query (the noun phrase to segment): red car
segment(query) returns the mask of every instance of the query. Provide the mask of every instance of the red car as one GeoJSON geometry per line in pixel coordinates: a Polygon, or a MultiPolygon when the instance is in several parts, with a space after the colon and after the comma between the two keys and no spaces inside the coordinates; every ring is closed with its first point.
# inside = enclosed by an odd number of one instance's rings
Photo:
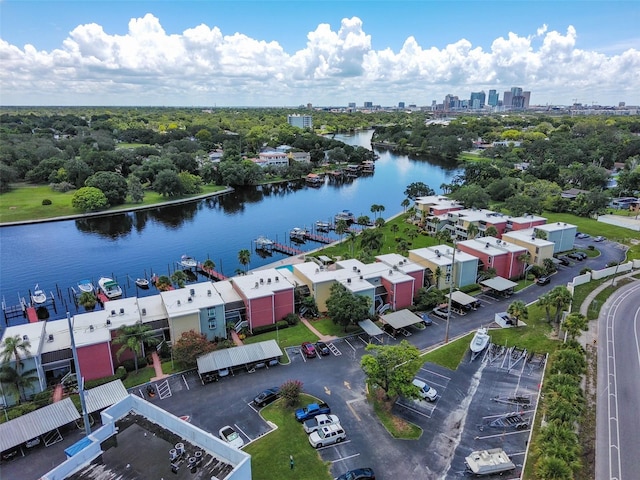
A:
{"type": "Polygon", "coordinates": [[[313,344],[309,342],[303,342],[301,346],[302,351],[303,355],[307,358],[313,358],[317,356],[317,353],[315,348],[313,344]]]}

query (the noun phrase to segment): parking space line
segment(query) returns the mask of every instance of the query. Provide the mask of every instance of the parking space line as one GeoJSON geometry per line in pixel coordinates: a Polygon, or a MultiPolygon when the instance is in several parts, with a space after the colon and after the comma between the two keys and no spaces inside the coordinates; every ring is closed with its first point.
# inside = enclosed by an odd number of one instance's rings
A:
{"type": "Polygon", "coordinates": [[[427,372],[445,379],[450,381],[451,379],[451,377],[446,377],[448,376],[443,375],[431,370],[423,368],[422,368],[419,370],[427,372]]]}
{"type": "Polygon", "coordinates": [[[427,414],[419,411],[403,403],[396,402],[396,405],[398,405],[411,411],[427,418],[431,418],[431,414],[432,414],[435,407],[432,409],[430,414],[427,414]]]}
{"type": "Polygon", "coordinates": [[[183,373],[182,378],[183,380],[188,391],[189,390],[190,390],[188,383],[183,373]]]}
{"type": "MultiPolygon", "coordinates": [[[[336,460],[330,461],[330,463],[334,464],[334,463],[354,458],[360,455],[360,453],[359,453],[345,457],[340,458],[336,460]]],[[[344,441],[343,443],[345,443],[344,441]]]]}
{"type": "Polygon", "coordinates": [[[254,412],[258,413],[258,410],[253,406],[253,402],[247,403],[248,406],[253,410],[254,410],[254,412]]]}
{"type": "Polygon", "coordinates": [[[355,399],[346,402],[347,406],[351,411],[359,422],[361,419],[351,404],[351,403],[363,400],[361,399],[355,399]]]}
{"type": "Polygon", "coordinates": [[[356,349],[349,341],[349,340],[345,338],[345,342],[352,348],[355,353],[356,349]]]}
{"type": "Polygon", "coordinates": [[[348,440],[344,441],[321,447],[320,447],[315,450],[320,451],[330,448],[333,448],[339,445],[343,445],[347,444],[351,442],[351,440],[348,440]]]}
{"type": "Polygon", "coordinates": [[[504,432],[497,434],[493,435],[481,436],[477,436],[473,439],[479,440],[480,439],[487,439],[492,438],[501,437],[518,434],[523,433],[530,432],[530,429],[522,429],[524,430],[520,430],[512,432],[504,432]]]}
{"type": "MultiPolygon", "coordinates": [[[[426,381],[424,382],[431,386],[437,386],[442,388],[445,389],[447,388],[448,383],[446,384],[442,384],[435,382],[426,382],[426,381]]],[[[425,381],[422,379],[421,379],[421,380],[425,381]]],[[[420,377],[415,377],[418,378],[420,377]]]]}
{"type": "Polygon", "coordinates": [[[250,441],[252,440],[238,425],[234,423],[235,428],[239,431],[250,441]]]}
{"type": "Polygon", "coordinates": [[[302,351],[302,349],[298,349],[299,352],[304,362],[306,363],[307,360],[306,360],[305,356],[302,351]]]}

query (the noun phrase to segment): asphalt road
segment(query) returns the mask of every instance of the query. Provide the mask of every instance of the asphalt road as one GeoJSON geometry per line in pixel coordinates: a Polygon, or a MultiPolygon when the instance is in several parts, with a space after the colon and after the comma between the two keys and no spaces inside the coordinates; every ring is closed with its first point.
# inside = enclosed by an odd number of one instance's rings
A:
{"type": "Polygon", "coordinates": [[[599,330],[598,363],[598,385],[596,451],[596,479],[629,480],[637,478],[640,467],[639,447],[640,443],[640,417],[637,411],[637,406],[640,396],[640,282],[635,282],[620,289],[609,299],[602,309],[599,322],[606,324],[599,330]]]}

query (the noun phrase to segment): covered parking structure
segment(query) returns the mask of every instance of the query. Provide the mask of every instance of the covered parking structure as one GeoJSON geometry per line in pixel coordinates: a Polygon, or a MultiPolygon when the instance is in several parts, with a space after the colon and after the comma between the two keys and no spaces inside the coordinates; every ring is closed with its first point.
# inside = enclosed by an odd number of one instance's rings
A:
{"type": "MultiPolygon", "coordinates": [[[[457,313],[464,315],[468,311],[472,309],[476,309],[480,306],[480,302],[476,298],[465,293],[460,291],[455,291],[451,293],[451,301],[452,310],[457,313]]],[[[444,296],[448,299],[450,295],[448,294],[444,296]]]]}
{"type": "Polygon", "coordinates": [[[10,451],[37,438],[39,443],[41,435],[44,445],[49,446],[62,440],[62,436],[58,429],[63,426],[80,419],[80,415],[70,397],[64,399],[4,423],[0,424],[0,452],[10,451]]]}
{"type": "Polygon", "coordinates": [[[481,281],[480,284],[487,289],[489,294],[496,296],[508,297],[513,294],[513,290],[518,284],[502,277],[498,276],[493,278],[481,281]]]}
{"type": "Polygon", "coordinates": [[[129,395],[121,380],[120,379],[89,389],[85,391],[85,398],[87,413],[90,414],[100,411],[117,403],[129,395]]]}
{"type": "Polygon", "coordinates": [[[214,351],[200,357],[197,360],[198,373],[203,383],[209,382],[232,373],[234,368],[243,367],[250,371],[264,367],[276,365],[283,353],[275,340],[266,341],[214,351]]]}
{"type": "Polygon", "coordinates": [[[406,336],[410,336],[412,334],[406,330],[406,327],[424,322],[421,317],[406,309],[403,309],[389,314],[381,315],[380,319],[384,325],[387,325],[392,328],[393,335],[399,331],[399,332],[406,336]]]}
{"type": "Polygon", "coordinates": [[[357,323],[362,329],[371,339],[369,340],[374,339],[380,343],[381,343],[380,336],[384,333],[383,330],[378,327],[373,321],[369,319],[364,320],[357,323]]]}

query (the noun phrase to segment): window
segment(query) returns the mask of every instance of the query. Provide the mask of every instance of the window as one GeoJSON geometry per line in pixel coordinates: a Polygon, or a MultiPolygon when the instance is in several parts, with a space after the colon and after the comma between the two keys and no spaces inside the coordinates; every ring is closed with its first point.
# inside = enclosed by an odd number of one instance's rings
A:
{"type": "Polygon", "coordinates": [[[209,307],[207,310],[207,315],[209,319],[215,319],[216,317],[216,308],[214,307],[209,307]]]}
{"type": "Polygon", "coordinates": [[[493,260],[491,256],[489,256],[488,259],[488,264],[490,265],[492,264],[492,260],[493,260]]]}
{"type": "Polygon", "coordinates": [[[208,321],[209,326],[209,330],[215,330],[217,327],[217,321],[214,319],[209,319],[209,323],[208,321]]]}
{"type": "Polygon", "coordinates": [[[535,252],[537,255],[539,252],[539,247],[536,247],[535,252]]]}

